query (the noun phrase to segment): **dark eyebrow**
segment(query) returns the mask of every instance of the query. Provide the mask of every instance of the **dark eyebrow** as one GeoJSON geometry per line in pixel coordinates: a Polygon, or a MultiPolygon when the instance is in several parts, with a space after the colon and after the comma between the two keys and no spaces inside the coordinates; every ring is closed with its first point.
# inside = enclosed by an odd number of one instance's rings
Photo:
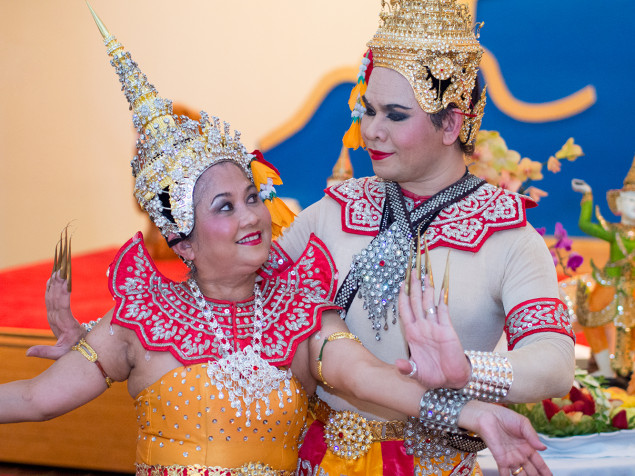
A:
{"type": "MultiPolygon", "coordinates": [[[[389,111],[393,111],[397,109],[407,110],[411,110],[412,108],[411,107],[407,107],[399,104],[388,104],[384,105],[381,105],[382,109],[389,111]]],[[[364,104],[370,107],[370,103],[367,99],[365,95],[363,95],[362,98],[364,104]]]]}
{"type": "MultiPolygon", "coordinates": [[[[228,198],[232,196],[233,195],[229,192],[226,192],[218,194],[212,199],[211,204],[213,204],[217,199],[222,198],[228,198]]],[[[245,193],[247,193],[252,189],[256,189],[255,185],[253,183],[249,183],[249,184],[245,189],[245,193]]]]}
{"type": "Polygon", "coordinates": [[[222,198],[230,197],[232,193],[226,192],[218,194],[212,199],[211,204],[215,204],[214,203],[217,199],[222,198]]]}

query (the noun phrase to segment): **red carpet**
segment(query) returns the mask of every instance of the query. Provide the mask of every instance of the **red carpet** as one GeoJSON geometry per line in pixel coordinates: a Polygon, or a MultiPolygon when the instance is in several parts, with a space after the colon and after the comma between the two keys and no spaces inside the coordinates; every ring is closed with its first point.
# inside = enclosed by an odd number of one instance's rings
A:
{"type": "MultiPolygon", "coordinates": [[[[7,327],[49,330],[46,318],[46,311],[44,299],[45,286],[52,269],[52,259],[49,261],[0,271],[0,327],[7,327]]],[[[118,249],[114,248],[101,251],[73,256],[72,260],[73,280],[73,289],[71,299],[71,308],[76,318],[81,322],[87,322],[102,316],[113,306],[113,300],[108,290],[106,272],[118,249]]],[[[163,274],[172,279],[180,281],[186,276],[187,268],[180,260],[156,261],[157,266],[163,274]]]]}

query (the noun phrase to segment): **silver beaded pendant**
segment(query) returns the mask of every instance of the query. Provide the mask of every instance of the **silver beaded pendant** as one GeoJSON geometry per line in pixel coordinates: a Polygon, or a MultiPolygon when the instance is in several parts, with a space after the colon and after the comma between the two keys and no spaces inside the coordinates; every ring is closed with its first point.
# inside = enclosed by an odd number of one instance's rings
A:
{"type": "Polygon", "coordinates": [[[243,404],[246,421],[245,426],[251,427],[251,404],[255,401],[255,413],[258,420],[262,419],[261,411],[264,404],[264,412],[266,416],[272,415],[273,411],[270,406],[270,394],[277,389],[280,409],[284,407],[284,394],[291,398],[292,394],[290,386],[291,370],[281,370],[272,365],[262,357],[262,330],[265,319],[263,311],[263,300],[260,289],[256,283],[254,287],[254,309],[253,322],[254,330],[251,344],[240,350],[234,350],[232,345],[222,331],[210,308],[204,298],[195,280],[190,280],[188,283],[199,308],[213,331],[219,344],[223,357],[219,359],[208,363],[207,373],[212,385],[216,386],[219,400],[225,398],[224,389],[227,393],[227,397],[231,407],[236,410],[236,417],[241,417],[243,413],[243,404]]]}
{"type": "Polygon", "coordinates": [[[397,308],[397,297],[400,285],[404,278],[407,265],[411,239],[410,233],[402,231],[396,221],[387,230],[381,231],[373,241],[354,258],[351,270],[356,275],[358,286],[358,294],[364,301],[363,308],[368,311],[368,316],[376,333],[376,339],[380,340],[380,329],[388,330],[389,311],[392,311],[392,323],[396,324],[397,308]]]}
{"type": "Polygon", "coordinates": [[[207,372],[211,382],[218,390],[218,398],[224,398],[223,389],[226,390],[230,406],[236,410],[236,417],[242,417],[244,402],[245,427],[251,427],[251,405],[255,400],[255,410],[257,421],[262,419],[262,406],[264,406],[264,415],[269,416],[273,413],[269,396],[273,391],[277,390],[280,408],[284,408],[284,393],[289,397],[293,396],[290,387],[291,370],[279,370],[270,364],[250,345],[241,350],[238,350],[218,360],[209,362],[207,372]],[[280,382],[284,382],[283,389],[280,382]]]}
{"type": "Polygon", "coordinates": [[[460,180],[435,195],[416,208],[413,201],[404,197],[398,184],[394,182],[385,182],[385,200],[379,232],[369,245],[353,258],[349,275],[345,279],[338,292],[335,303],[345,309],[339,313],[345,318],[355,293],[364,300],[364,308],[367,312],[376,333],[375,337],[377,341],[381,340],[381,329],[388,330],[388,314],[392,310],[392,322],[396,325],[398,291],[404,278],[409,254],[414,235],[418,233],[423,234],[440,211],[470,194],[486,182],[466,172],[460,180]]]}

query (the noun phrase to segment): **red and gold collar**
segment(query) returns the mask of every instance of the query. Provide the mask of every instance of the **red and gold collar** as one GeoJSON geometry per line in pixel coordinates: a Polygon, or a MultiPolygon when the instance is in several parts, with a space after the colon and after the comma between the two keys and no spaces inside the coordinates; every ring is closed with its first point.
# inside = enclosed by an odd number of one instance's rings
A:
{"type": "MultiPolygon", "coordinates": [[[[429,227],[426,235],[430,249],[441,246],[476,252],[494,232],[526,226],[526,208],[533,208],[537,204],[528,197],[510,192],[485,183],[472,194],[442,210],[429,227]]],[[[326,189],[325,193],[341,205],[341,218],[342,230],[348,233],[373,236],[378,233],[385,199],[385,182],[375,176],[350,180],[326,189]]],[[[414,201],[406,196],[405,201],[410,210],[415,207],[414,201]]]]}
{"type": "MultiPolygon", "coordinates": [[[[204,362],[221,358],[219,346],[187,284],[172,281],[159,273],[145,246],[140,231],[121,248],[109,269],[109,288],[116,302],[112,322],[135,331],[145,349],[153,351],[168,351],[184,365],[204,362]]],[[[268,261],[260,274],[264,278],[260,283],[263,296],[263,310],[265,317],[262,339],[264,359],[276,366],[289,366],[298,344],[320,328],[321,314],[324,310],[339,309],[332,303],[337,287],[336,269],[332,258],[322,241],[312,234],[303,255],[294,264],[277,244],[273,247],[268,261]]],[[[250,344],[253,332],[254,299],[239,302],[207,300],[213,315],[227,336],[233,336],[234,348],[243,348],[250,344]]]]}

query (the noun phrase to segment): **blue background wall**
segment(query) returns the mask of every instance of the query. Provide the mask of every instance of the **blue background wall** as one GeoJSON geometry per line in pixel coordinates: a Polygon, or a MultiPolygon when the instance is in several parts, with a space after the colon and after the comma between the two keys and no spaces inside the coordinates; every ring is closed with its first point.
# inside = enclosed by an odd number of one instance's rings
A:
{"type": "MultiPolygon", "coordinates": [[[[486,108],[482,129],[499,131],[510,148],[533,160],[546,161],[572,136],[583,149],[586,155],[572,163],[564,161],[561,173],[553,174],[543,167],[545,179],[534,184],[550,194],[542,199],[538,208],[529,211],[529,220],[537,227],[545,226],[551,234],[556,221],[561,221],[571,235],[582,235],[577,226],[580,195],[570,190],[571,178],[582,178],[592,186],[596,200],[606,218],[612,221],[619,220],[609,211],[605,198],[606,190],[620,188],[635,154],[633,135],[635,103],[635,3],[630,0],[611,0],[604,2],[582,0],[479,0],[476,20],[485,22],[480,41],[498,60],[505,82],[516,99],[530,103],[542,103],[563,98],[589,85],[596,88],[597,101],[591,108],[573,117],[553,122],[541,123],[520,122],[503,114],[490,99],[486,108]]],[[[322,196],[322,190],[341,149],[341,137],[351,121],[347,103],[352,83],[344,83],[334,88],[304,128],[289,139],[266,152],[266,157],[280,168],[285,184],[280,190],[281,195],[296,197],[305,207],[322,196]]],[[[356,177],[373,174],[370,162],[364,150],[350,151],[356,177]]],[[[360,44],[360,56],[365,47],[360,44]]]]}

